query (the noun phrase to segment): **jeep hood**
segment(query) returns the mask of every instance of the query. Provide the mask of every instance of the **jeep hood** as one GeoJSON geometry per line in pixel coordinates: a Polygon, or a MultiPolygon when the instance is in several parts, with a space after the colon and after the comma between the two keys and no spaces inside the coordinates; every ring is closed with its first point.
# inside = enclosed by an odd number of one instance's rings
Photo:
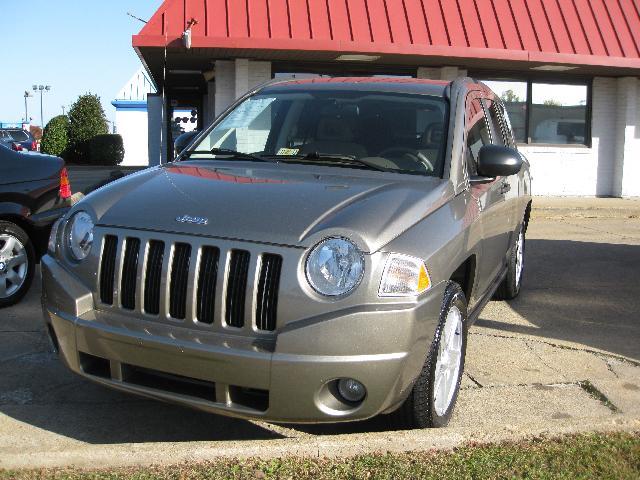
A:
{"type": "Polygon", "coordinates": [[[216,237],[292,246],[307,247],[327,236],[336,235],[352,238],[364,251],[375,252],[447,201],[452,193],[448,181],[435,178],[312,165],[236,163],[232,166],[222,161],[187,161],[141,171],[93,192],[82,203],[90,205],[96,215],[99,225],[216,237]],[[206,219],[206,224],[181,222],[176,219],[187,217],[206,219]]]}

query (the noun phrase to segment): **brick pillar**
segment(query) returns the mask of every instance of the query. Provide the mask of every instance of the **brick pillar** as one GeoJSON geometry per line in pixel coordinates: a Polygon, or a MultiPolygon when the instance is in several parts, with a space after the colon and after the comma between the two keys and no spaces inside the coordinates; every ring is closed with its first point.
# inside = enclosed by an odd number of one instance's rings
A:
{"type": "Polygon", "coordinates": [[[222,113],[235,99],[235,62],[226,60],[217,60],[215,63],[215,115],[216,117],[222,113]]]}
{"type": "Polygon", "coordinates": [[[216,61],[215,90],[215,115],[217,116],[221,113],[238,98],[243,95],[252,88],[271,79],[271,62],[252,61],[247,59],[236,59],[231,61],[223,60],[216,61]]]}

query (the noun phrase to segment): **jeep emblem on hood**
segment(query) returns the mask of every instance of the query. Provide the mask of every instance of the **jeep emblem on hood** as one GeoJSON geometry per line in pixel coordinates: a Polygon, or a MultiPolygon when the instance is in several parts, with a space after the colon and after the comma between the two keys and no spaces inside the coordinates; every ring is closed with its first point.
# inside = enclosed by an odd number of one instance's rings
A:
{"type": "Polygon", "coordinates": [[[180,223],[186,223],[200,225],[207,225],[209,221],[208,218],[204,217],[192,216],[187,215],[177,216],[176,221],[180,223]]]}

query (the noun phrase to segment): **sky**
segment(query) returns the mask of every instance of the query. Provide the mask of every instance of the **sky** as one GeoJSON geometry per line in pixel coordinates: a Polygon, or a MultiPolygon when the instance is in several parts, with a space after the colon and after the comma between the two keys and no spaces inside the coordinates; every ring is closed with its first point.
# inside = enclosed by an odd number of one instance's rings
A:
{"type": "MultiPolygon", "coordinates": [[[[2,11],[0,18],[0,39],[4,53],[0,69],[0,122],[20,122],[24,117],[24,90],[32,91],[32,84],[50,85],[52,90],[43,95],[44,123],[62,112],[62,105],[67,109],[80,95],[88,92],[97,94],[101,99],[108,120],[113,121],[115,117],[115,109],[110,103],[141,64],[131,45],[131,37],[144,26],[141,22],[128,16],[129,12],[147,21],[161,4],[161,0],[33,0],[27,3],[14,0],[0,0],[2,11]]],[[[40,93],[28,99],[28,112],[33,124],[40,125],[40,93]]]]}

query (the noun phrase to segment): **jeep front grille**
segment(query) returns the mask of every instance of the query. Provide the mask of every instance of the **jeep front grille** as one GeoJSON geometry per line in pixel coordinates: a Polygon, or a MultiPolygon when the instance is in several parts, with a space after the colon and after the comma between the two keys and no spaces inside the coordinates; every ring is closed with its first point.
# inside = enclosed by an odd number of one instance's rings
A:
{"type": "Polygon", "coordinates": [[[225,249],[202,242],[188,242],[183,241],[165,242],[149,238],[139,238],[128,235],[119,236],[109,234],[102,236],[102,253],[100,264],[98,291],[99,299],[103,306],[138,312],[143,315],[166,318],[172,321],[191,321],[204,326],[218,324],[243,330],[247,326],[267,332],[276,330],[278,297],[282,260],[281,255],[230,248],[225,249]]]}

